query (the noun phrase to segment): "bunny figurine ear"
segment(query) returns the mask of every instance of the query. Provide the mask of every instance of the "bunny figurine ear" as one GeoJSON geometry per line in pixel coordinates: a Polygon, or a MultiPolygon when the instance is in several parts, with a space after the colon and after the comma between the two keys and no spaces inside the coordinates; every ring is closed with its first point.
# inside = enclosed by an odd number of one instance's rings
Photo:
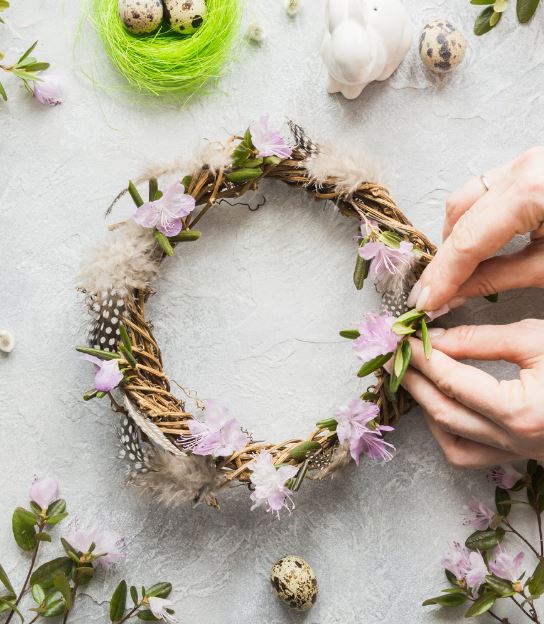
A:
{"type": "Polygon", "coordinates": [[[348,99],[355,99],[369,83],[376,80],[383,81],[390,77],[405,57],[411,45],[412,33],[412,25],[408,14],[400,0],[328,0],[326,8],[326,19],[327,27],[321,49],[321,55],[329,75],[329,93],[341,92],[348,99]]]}

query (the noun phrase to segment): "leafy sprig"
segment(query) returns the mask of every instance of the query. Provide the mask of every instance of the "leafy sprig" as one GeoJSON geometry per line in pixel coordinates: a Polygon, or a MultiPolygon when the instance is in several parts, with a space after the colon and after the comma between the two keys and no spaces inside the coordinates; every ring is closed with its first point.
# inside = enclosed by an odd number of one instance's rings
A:
{"type": "MultiPolygon", "coordinates": [[[[50,67],[49,63],[45,62],[39,61],[32,54],[38,43],[36,40],[20,57],[16,63],[10,65],[0,64],[0,69],[6,72],[10,73],[18,78],[22,81],[25,88],[30,94],[34,94],[30,83],[41,80],[39,74],[50,67]]],[[[8,99],[7,92],[0,81],[0,96],[5,102],[8,99]]],[[[0,0],[0,11],[5,9],[9,4],[4,0],[0,0]]],[[[2,61],[4,56],[0,51],[0,61],[2,61]]]]}
{"type": "MultiPolygon", "coordinates": [[[[485,7],[477,17],[474,26],[474,33],[479,36],[487,33],[497,26],[508,7],[508,0],[470,0],[472,5],[485,5],[485,7]]],[[[540,3],[540,0],[517,0],[516,5],[516,10],[518,21],[522,24],[529,22],[534,15],[540,3]]]]}

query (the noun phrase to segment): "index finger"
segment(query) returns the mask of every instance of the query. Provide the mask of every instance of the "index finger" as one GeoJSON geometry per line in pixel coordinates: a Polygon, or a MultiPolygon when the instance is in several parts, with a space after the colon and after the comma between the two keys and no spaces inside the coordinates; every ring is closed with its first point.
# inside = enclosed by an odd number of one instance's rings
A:
{"type": "Polygon", "coordinates": [[[439,249],[435,257],[419,278],[408,301],[420,310],[433,311],[438,309],[449,302],[482,261],[495,254],[518,233],[525,233],[536,228],[542,219],[542,209],[535,197],[525,195],[517,182],[513,182],[501,195],[492,189],[477,201],[469,210],[464,213],[454,227],[451,234],[439,249]]]}

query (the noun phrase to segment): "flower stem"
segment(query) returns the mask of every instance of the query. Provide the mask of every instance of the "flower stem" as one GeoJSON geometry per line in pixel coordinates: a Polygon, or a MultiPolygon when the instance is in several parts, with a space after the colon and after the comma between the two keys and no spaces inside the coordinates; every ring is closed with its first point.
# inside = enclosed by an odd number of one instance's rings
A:
{"type": "Polygon", "coordinates": [[[41,614],[38,613],[29,623],[29,624],[33,624],[35,622],[40,618],[41,614]]]}
{"type": "MultiPolygon", "coordinates": [[[[536,556],[539,559],[541,555],[538,552],[528,540],[520,533],[505,519],[504,522],[505,523],[507,527],[509,527],[510,531],[523,541],[531,550],[536,556]]],[[[542,546],[542,541],[541,544],[542,546]]]]}
{"type": "Polygon", "coordinates": [[[508,619],[506,618],[502,618],[497,615],[491,610],[490,609],[487,613],[496,620],[502,624],[510,624],[508,619]]]}
{"type": "MultiPolygon", "coordinates": [[[[36,545],[34,548],[29,569],[28,571],[21,590],[16,600],[15,604],[16,608],[19,604],[26,590],[35,565],[41,541],[37,539],[36,545]]],[[[42,534],[44,527],[44,523],[40,519],[38,527],[38,534],[42,534]]],[[[5,624],[9,624],[15,612],[16,611],[12,610],[6,619],[5,624]]]]}
{"type": "Polygon", "coordinates": [[[72,605],[71,609],[67,610],[64,615],[62,622],[64,624],[67,622],[69,616],[73,609],[79,585],[76,581],[72,593],[72,605]]]}
{"type": "Polygon", "coordinates": [[[514,596],[509,597],[511,598],[511,599],[514,603],[530,620],[534,622],[538,622],[538,618],[535,613],[534,617],[532,614],[525,610],[525,608],[516,600],[514,596]]]}
{"type": "Polygon", "coordinates": [[[537,521],[539,533],[540,549],[540,555],[544,557],[544,541],[543,530],[541,514],[537,511],[535,510],[537,517],[537,521]]]}
{"type": "Polygon", "coordinates": [[[137,612],[140,607],[140,605],[138,604],[121,619],[117,624],[121,624],[126,621],[130,618],[137,612]]]}

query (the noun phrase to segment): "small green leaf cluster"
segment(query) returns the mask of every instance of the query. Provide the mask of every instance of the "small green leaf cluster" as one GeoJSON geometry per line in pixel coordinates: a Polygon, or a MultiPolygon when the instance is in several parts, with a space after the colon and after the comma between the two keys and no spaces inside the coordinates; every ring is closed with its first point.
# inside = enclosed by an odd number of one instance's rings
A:
{"type": "Polygon", "coordinates": [[[523,535],[512,526],[510,515],[514,506],[529,505],[535,512],[540,536],[544,509],[544,468],[535,461],[531,459],[527,464],[525,475],[508,490],[496,486],[495,495],[495,505],[497,513],[487,529],[474,531],[465,541],[465,546],[469,551],[480,552],[487,567],[490,556],[498,546],[502,544],[507,536],[515,536],[524,542],[531,550],[537,562],[529,577],[524,571],[516,581],[499,577],[490,570],[485,578],[485,582],[474,596],[465,579],[458,579],[448,569],[444,571],[450,586],[442,590],[442,594],[424,601],[423,606],[458,607],[469,602],[470,606],[465,614],[465,618],[473,618],[489,612],[498,620],[507,622],[491,612],[500,600],[507,599],[513,601],[529,620],[536,623],[540,622],[534,606],[534,601],[544,596],[544,544],[541,538],[539,547],[534,547],[523,535]],[[512,499],[512,493],[525,491],[526,500],[512,499]]]}
{"type": "Polygon", "coordinates": [[[232,155],[232,170],[228,172],[225,176],[227,180],[235,184],[245,184],[262,176],[264,172],[263,166],[274,166],[280,163],[281,159],[275,156],[271,156],[264,158],[258,157],[257,150],[253,144],[251,133],[249,128],[248,128],[239,144],[235,148],[232,155]]]}
{"type": "MultiPolygon", "coordinates": [[[[38,40],[30,46],[14,64],[10,65],[6,65],[0,64],[0,69],[14,75],[20,79],[29,93],[33,93],[30,83],[40,80],[39,73],[49,68],[49,63],[38,61],[32,54],[38,43],[38,40]]],[[[1,82],[0,84],[0,97],[7,102],[8,96],[1,82]]],[[[7,0],[0,0],[0,12],[9,7],[7,0]]],[[[0,61],[2,61],[4,55],[0,51],[0,61]]]]}
{"type": "MultiPolygon", "coordinates": [[[[479,36],[487,33],[497,26],[508,6],[508,0],[471,0],[471,4],[476,5],[485,5],[486,7],[476,18],[474,26],[474,33],[479,36]]],[[[516,5],[516,11],[518,20],[521,24],[526,23],[533,17],[540,3],[540,0],[517,0],[516,5]]]]}
{"type": "MultiPolygon", "coordinates": [[[[129,590],[126,580],[122,580],[116,588],[110,600],[109,617],[112,623],[117,624],[124,622],[132,617],[136,617],[141,620],[146,621],[157,621],[159,618],[155,616],[149,608],[149,598],[155,598],[166,599],[170,594],[172,590],[172,585],[167,582],[159,582],[146,589],[143,585],[140,594],[136,586],[132,585],[129,590]],[[133,605],[127,605],[129,594],[133,605]]],[[[173,609],[167,608],[166,611],[170,614],[174,613],[173,609]]]]}

